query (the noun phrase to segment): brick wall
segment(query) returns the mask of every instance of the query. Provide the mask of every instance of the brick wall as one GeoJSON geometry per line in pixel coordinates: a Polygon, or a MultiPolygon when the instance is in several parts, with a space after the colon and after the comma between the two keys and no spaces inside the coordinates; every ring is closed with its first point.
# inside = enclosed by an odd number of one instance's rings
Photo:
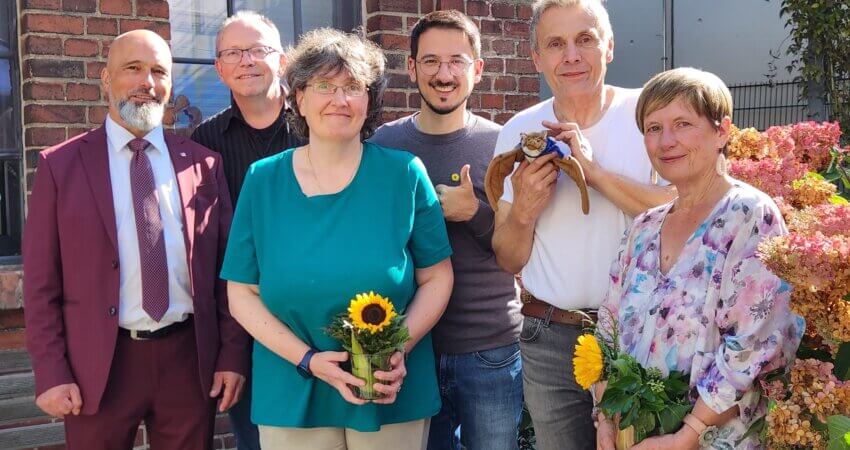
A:
{"type": "Polygon", "coordinates": [[[410,46],[410,30],[421,15],[437,9],[456,9],[469,15],[480,28],[482,35],[482,56],[485,61],[484,75],[469,99],[469,106],[474,112],[500,123],[507,121],[514,113],[538,102],[540,85],[538,76],[530,57],[529,27],[531,15],[531,0],[501,0],[493,1],[471,0],[364,0],[364,17],[368,36],[384,48],[388,61],[389,85],[384,100],[384,120],[392,120],[409,114],[420,107],[420,98],[415,86],[409,79],[406,70],[406,61],[410,46]]]}

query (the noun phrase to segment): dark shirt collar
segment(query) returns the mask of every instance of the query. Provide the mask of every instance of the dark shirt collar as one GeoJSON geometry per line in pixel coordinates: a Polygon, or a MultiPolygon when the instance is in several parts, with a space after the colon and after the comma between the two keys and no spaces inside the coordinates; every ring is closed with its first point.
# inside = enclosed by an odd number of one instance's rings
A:
{"type": "MultiPolygon", "coordinates": [[[[249,127],[244,117],[231,93],[231,103],[230,108],[226,109],[223,113],[225,120],[225,126],[222,132],[226,132],[234,121],[237,120],[249,127]]],[[[289,105],[286,96],[288,92],[286,86],[280,85],[284,95],[284,104],[281,112],[279,115],[278,120],[285,120],[284,113],[289,109],[289,105]]]]}

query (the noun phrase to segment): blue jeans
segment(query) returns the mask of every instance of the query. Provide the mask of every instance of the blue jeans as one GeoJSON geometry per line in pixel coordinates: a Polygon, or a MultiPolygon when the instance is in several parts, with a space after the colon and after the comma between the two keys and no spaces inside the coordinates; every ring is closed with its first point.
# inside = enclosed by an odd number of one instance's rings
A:
{"type": "Polygon", "coordinates": [[[516,450],[518,426],[521,419],[523,398],[522,387],[522,366],[518,343],[487,350],[462,354],[436,354],[438,380],[442,403],[441,411],[431,419],[428,443],[428,450],[459,450],[461,442],[467,450],[516,450]]]}
{"type": "Polygon", "coordinates": [[[251,376],[248,375],[242,392],[242,396],[239,402],[229,409],[228,413],[230,418],[231,428],[237,443],[237,450],[260,450],[259,434],[257,426],[251,420],[251,376]]]}
{"type": "Polygon", "coordinates": [[[523,374],[525,400],[531,416],[535,432],[537,450],[596,450],[596,433],[591,417],[593,404],[589,391],[585,391],[575,380],[572,359],[577,338],[582,334],[582,327],[561,324],[531,317],[525,317],[520,338],[520,345],[524,367],[523,374]]]}

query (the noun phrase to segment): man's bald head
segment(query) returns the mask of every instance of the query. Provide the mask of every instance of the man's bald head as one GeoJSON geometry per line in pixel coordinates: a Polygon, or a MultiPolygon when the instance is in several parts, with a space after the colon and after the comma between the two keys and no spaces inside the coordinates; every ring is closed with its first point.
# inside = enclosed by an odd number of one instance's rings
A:
{"type": "Polygon", "coordinates": [[[171,76],[172,58],[168,43],[154,32],[147,30],[134,30],[118,36],[110,46],[106,65],[101,74],[102,86],[108,97],[110,117],[117,123],[140,137],[161,124],[165,105],[170,97],[172,84],[171,76]]]}

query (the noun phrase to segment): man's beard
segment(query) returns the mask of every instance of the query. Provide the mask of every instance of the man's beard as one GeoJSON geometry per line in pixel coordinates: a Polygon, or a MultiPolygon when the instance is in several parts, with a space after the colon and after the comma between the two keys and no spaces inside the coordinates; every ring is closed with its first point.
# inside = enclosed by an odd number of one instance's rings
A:
{"type": "MultiPolygon", "coordinates": [[[[428,100],[421,88],[419,83],[417,83],[417,88],[423,102],[435,113],[439,115],[446,115],[452,113],[464,104],[471,94],[471,92],[469,93],[462,99],[453,105],[443,106],[442,107],[435,105],[428,100]]],[[[434,86],[447,86],[450,84],[434,83],[434,86]]],[[[452,83],[451,85],[457,88],[457,84],[452,83]]]]}
{"type": "Polygon", "coordinates": [[[145,132],[147,132],[161,125],[164,118],[165,104],[155,97],[152,101],[145,102],[141,104],[137,104],[129,99],[121,99],[114,103],[114,105],[118,111],[121,118],[129,127],[145,132]]]}

